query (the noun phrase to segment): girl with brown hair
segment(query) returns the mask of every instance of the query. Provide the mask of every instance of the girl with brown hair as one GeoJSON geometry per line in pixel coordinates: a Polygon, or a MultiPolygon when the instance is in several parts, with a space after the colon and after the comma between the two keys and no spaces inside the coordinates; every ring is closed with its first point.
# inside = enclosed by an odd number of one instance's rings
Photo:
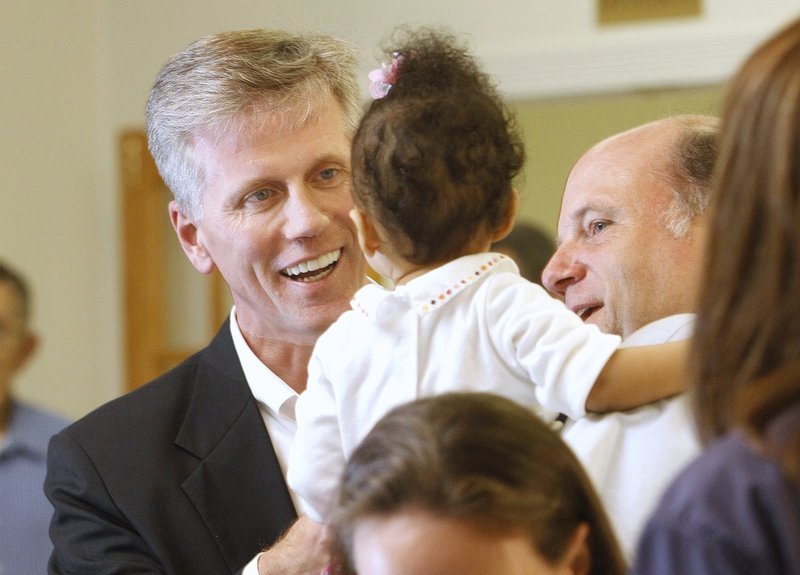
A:
{"type": "Polygon", "coordinates": [[[712,205],[707,270],[700,301],[690,372],[699,429],[708,444],[702,455],[681,474],[665,496],[641,538],[634,574],[800,574],[800,89],[800,19],[767,40],[750,57],[730,82],[723,115],[716,188],[712,205]]]}

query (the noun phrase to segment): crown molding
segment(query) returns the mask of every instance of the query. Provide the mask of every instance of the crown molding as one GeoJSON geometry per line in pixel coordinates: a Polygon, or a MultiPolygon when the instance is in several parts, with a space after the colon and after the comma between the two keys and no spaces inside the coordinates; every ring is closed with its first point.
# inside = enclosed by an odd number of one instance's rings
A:
{"type": "Polygon", "coordinates": [[[746,29],[728,29],[709,32],[708,28],[644,32],[640,30],[614,34],[599,33],[586,41],[552,42],[538,46],[527,44],[517,49],[512,47],[482,55],[483,61],[490,73],[499,80],[500,89],[506,97],[518,100],[599,94],[603,93],[711,85],[724,83],[755,47],[777,28],[774,22],[750,26],[746,29]]]}

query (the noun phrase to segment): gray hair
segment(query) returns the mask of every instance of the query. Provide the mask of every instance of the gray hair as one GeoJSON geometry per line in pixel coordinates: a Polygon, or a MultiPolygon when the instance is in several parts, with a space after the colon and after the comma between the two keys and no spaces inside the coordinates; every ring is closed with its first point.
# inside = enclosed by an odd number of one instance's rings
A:
{"type": "Polygon", "coordinates": [[[664,215],[666,228],[676,238],[684,238],[688,233],[690,225],[695,219],[705,213],[709,203],[713,186],[713,175],[717,154],[717,141],[719,133],[719,122],[717,117],[698,115],[683,115],[672,118],[679,123],[679,133],[675,141],[673,151],[664,176],[674,195],[674,202],[664,215]]]}
{"type": "Polygon", "coordinates": [[[161,175],[184,214],[193,219],[201,218],[204,169],[194,151],[193,140],[200,133],[213,129],[220,138],[259,128],[251,124],[260,116],[301,124],[316,115],[331,94],[342,107],[345,119],[344,129],[350,136],[355,131],[361,112],[360,94],[356,78],[357,56],[353,46],[337,38],[323,35],[298,35],[282,31],[254,29],[221,33],[200,39],[170,59],[157,76],[149,96],[146,109],[148,145],[161,175]]]}

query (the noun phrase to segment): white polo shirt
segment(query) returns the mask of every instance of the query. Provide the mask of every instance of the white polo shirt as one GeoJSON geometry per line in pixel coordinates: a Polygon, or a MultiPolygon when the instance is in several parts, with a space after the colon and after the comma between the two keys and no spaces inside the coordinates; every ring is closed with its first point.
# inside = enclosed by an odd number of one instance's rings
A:
{"type": "MultiPolygon", "coordinates": [[[[701,450],[687,394],[683,394],[628,411],[603,414],[590,414],[577,421],[568,421],[564,428],[563,437],[584,465],[604,504],[627,558],[631,559],[644,524],[654,510],[664,491],[672,480],[701,450]]],[[[694,314],[678,314],[661,319],[642,327],[623,341],[622,347],[656,344],[688,338],[693,331],[694,314]]]]}

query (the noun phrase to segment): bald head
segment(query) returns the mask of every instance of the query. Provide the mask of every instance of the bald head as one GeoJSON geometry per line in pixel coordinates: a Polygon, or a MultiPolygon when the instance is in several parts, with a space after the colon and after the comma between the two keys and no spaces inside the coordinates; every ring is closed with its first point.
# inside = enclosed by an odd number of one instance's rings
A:
{"type": "Polygon", "coordinates": [[[655,121],[613,136],[592,147],[574,166],[566,184],[558,226],[558,248],[542,275],[545,286],[561,298],[587,322],[596,324],[604,331],[625,337],[644,325],[666,316],[694,310],[694,297],[698,282],[702,247],[703,215],[709,201],[718,127],[716,117],[685,115],[655,121]]]}
{"type": "Polygon", "coordinates": [[[592,157],[609,159],[620,154],[629,154],[630,164],[621,163],[621,169],[628,169],[633,172],[632,176],[663,184],[673,195],[674,203],[671,210],[664,214],[665,224],[673,234],[680,237],[687,233],[690,222],[705,212],[711,195],[713,169],[716,158],[716,141],[719,131],[719,122],[716,117],[703,115],[680,115],[654,121],[610,137],[593,147],[581,161],[592,157]]]}

